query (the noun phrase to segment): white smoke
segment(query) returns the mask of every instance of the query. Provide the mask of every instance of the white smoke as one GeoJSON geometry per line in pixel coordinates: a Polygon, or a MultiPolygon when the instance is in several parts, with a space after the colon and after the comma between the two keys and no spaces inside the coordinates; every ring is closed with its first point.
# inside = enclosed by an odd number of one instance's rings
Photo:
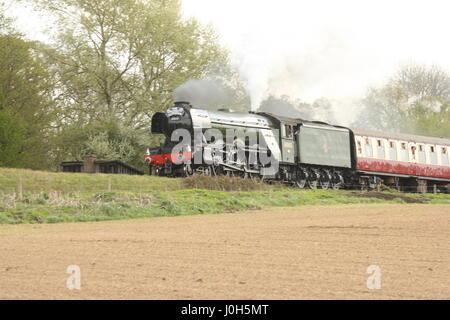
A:
{"type": "Polygon", "coordinates": [[[270,50],[257,39],[244,37],[242,43],[247,43],[236,55],[235,63],[245,83],[251,99],[252,110],[258,109],[262,101],[269,96],[274,96],[278,97],[287,96],[294,100],[298,99],[311,104],[318,99],[326,97],[332,102],[332,109],[336,115],[336,120],[342,124],[348,124],[355,120],[358,108],[355,102],[359,96],[355,95],[355,90],[363,94],[367,85],[360,73],[367,68],[367,64],[357,59],[359,52],[352,52],[350,44],[332,31],[325,29],[319,42],[304,37],[303,47],[289,50],[276,46],[270,50]]]}
{"type": "Polygon", "coordinates": [[[252,111],[256,111],[259,107],[261,103],[268,94],[269,88],[269,82],[272,72],[272,62],[273,58],[265,46],[261,46],[261,42],[251,37],[247,38],[245,35],[243,42],[242,52],[238,53],[236,59],[235,64],[239,71],[241,78],[244,82],[251,101],[251,107],[252,111]]]}
{"type": "Polygon", "coordinates": [[[256,111],[259,107],[261,103],[267,95],[269,87],[269,81],[270,75],[269,64],[263,60],[261,61],[261,57],[255,56],[251,57],[245,57],[239,67],[239,71],[244,82],[251,101],[251,110],[256,111]]]}
{"type": "Polygon", "coordinates": [[[333,108],[340,121],[350,123],[359,110],[353,101],[366,93],[367,86],[377,86],[383,83],[401,62],[426,61],[450,67],[448,56],[450,52],[450,43],[441,40],[447,38],[446,31],[450,26],[447,16],[448,9],[445,1],[431,0],[425,6],[420,0],[398,1],[381,0],[372,3],[356,0],[320,0],[314,1],[292,0],[233,0],[223,1],[201,0],[183,0],[183,7],[187,15],[192,15],[207,23],[212,23],[219,33],[222,41],[231,51],[252,100],[252,108],[257,109],[263,99],[270,95],[280,96],[285,95],[311,103],[324,96],[333,102],[333,108]]]}

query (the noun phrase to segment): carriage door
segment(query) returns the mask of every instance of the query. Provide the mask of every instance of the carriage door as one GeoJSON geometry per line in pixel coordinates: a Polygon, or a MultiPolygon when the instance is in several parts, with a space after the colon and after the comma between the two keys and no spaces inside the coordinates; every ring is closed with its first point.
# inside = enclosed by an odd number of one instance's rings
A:
{"type": "Polygon", "coordinates": [[[419,153],[418,146],[414,143],[410,143],[408,144],[409,148],[409,157],[410,163],[413,163],[413,165],[411,165],[408,171],[410,171],[408,173],[412,175],[417,175],[417,167],[418,166],[414,165],[418,163],[418,159],[419,153]]]}
{"type": "Polygon", "coordinates": [[[418,161],[418,146],[414,143],[410,143],[408,144],[409,150],[409,161],[413,163],[417,163],[418,161]]]}
{"type": "Polygon", "coordinates": [[[281,124],[282,148],[282,158],[283,162],[292,163],[296,162],[295,161],[295,153],[294,132],[294,126],[290,124],[281,124]]]}

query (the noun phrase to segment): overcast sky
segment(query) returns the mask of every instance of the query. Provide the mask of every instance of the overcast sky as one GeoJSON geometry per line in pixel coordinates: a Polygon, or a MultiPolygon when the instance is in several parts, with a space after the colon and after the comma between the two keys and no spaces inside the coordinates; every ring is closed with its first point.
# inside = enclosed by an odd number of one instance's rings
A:
{"type": "MultiPolygon", "coordinates": [[[[219,34],[222,44],[231,50],[234,64],[239,68],[255,103],[269,93],[284,94],[310,102],[321,97],[341,99],[362,95],[368,86],[381,84],[399,64],[413,62],[441,65],[450,70],[450,40],[448,36],[450,29],[450,2],[434,0],[421,1],[387,0],[366,1],[362,0],[217,0],[183,0],[183,8],[185,16],[193,16],[205,23],[212,23],[219,34]]],[[[20,28],[33,38],[45,39],[43,24],[48,20],[25,9],[12,6],[10,13],[17,16],[20,28]]]]}
{"type": "Polygon", "coordinates": [[[378,0],[374,1],[348,0],[329,1],[325,0],[304,1],[294,0],[229,0],[225,1],[199,0],[184,0],[184,9],[187,15],[195,16],[205,22],[212,22],[221,35],[223,43],[231,49],[244,74],[263,76],[268,73],[268,89],[280,93],[285,93],[308,100],[312,100],[321,96],[340,98],[362,94],[368,85],[377,84],[385,80],[399,64],[412,62],[440,64],[450,69],[450,40],[448,36],[450,29],[450,1],[426,1],[378,0]]]}

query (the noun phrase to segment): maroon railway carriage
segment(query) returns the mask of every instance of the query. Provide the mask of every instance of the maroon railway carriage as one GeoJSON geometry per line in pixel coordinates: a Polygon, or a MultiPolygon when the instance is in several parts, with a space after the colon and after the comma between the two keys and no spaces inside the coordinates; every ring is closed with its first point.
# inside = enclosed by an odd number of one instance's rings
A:
{"type": "Polygon", "coordinates": [[[450,181],[450,139],[429,137],[394,133],[388,133],[356,129],[354,130],[358,161],[357,168],[361,176],[365,174],[369,177],[378,177],[384,183],[398,187],[401,185],[411,186],[416,182],[420,191],[436,191],[436,188],[447,188],[450,181]]]}

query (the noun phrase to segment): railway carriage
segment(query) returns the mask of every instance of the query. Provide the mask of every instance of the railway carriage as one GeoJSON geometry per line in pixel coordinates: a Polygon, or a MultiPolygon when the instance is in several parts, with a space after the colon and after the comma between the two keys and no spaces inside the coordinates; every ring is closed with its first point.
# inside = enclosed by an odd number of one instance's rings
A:
{"type": "MultiPolygon", "coordinates": [[[[438,188],[447,188],[450,181],[450,159],[449,155],[450,147],[450,139],[428,137],[395,133],[388,133],[364,130],[354,130],[357,148],[358,163],[357,168],[362,177],[371,177],[373,183],[377,183],[373,180],[378,179],[378,183],[383,183],[401,189],[408,191],[414,191],[415,187],[419,192],[434,191],[438,188]]],[[[371,183],[368,179],[362,178],[362,184],[367,184],[371,183]]]]}

